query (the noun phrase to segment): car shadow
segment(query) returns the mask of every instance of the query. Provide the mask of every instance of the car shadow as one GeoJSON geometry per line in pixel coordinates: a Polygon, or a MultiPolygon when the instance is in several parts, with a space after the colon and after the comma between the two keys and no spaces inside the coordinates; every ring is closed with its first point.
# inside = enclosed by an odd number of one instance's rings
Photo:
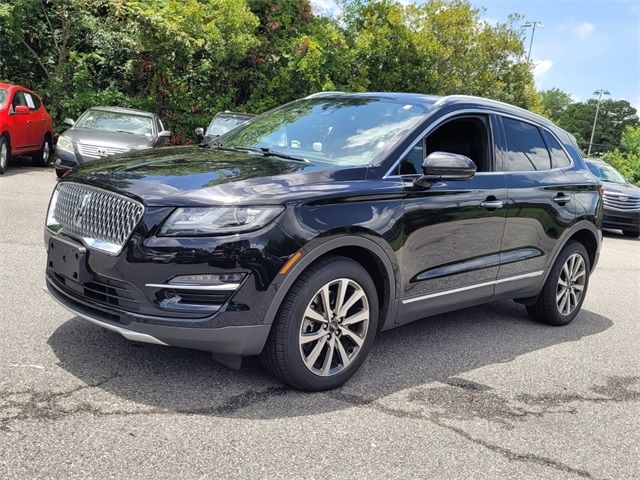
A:
{"type": "Polygon", "coordinates": [[[38,166],[33,164],[31,157],[27,156],[16,156],[11,159],[7,169],[5,173],[1,177],[9,177],[17,175],[23,174],[30,171],[37,171],[50,170],[54,176],[53,167],[50,165],[46,167],[38,166]]]}
{"type": "Polygon", "coordinates": [[[355,401],[367,403],[403,390],[436,381],[447,383],[464,373],[482,367],[510,361],[522,355],[556,345],[574,341],[603,332],[612,325],[612,320],[584,309],[570,325],[560,328],[541,325],[529,320],[524,307],[509,301],[501,301],[423,320],[380,334],[367,360],[350,381],[342,387],[327,394],[312,394],[299,392],[284,386],[270,376],[255,358],[245,360],[243,367],[238,371],[231,370],[213,361],[211,355],[205,352],[151,345],[137,346],[115,333],[96,326],[76,317],[64,323],[53,333],[48,342],[59,360],[59,366],[89,385],[94,386],[118,397],[143,405],[149,412],[171,412],[245,418],[281,418],[317,414],[351,407],[355,401]]]}
{"type": "Polygon", "coordinates": [[[624,236],[622,230],[610,229],[604,229],[602,230],[604,238],[613,238],[631,241],[640,241],[640,237],[628,237],[624,236]]]}

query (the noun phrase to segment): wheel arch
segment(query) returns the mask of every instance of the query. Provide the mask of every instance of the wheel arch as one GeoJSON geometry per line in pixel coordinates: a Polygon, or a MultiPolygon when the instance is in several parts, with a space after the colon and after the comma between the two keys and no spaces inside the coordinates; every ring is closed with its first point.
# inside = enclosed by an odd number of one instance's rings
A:
{"type": "Polygon", "coordinates": [[[286,295],[299,276],[310,266],[318,260],[329,255],[340,255],[351,259],[362,265],[370,275],[376,286],[380,304],[378,329],[382,330],[391,326],[395,323],[395,315],[397,311],[397,297],[398,285],[397,264],[377,242],[367,237],[354,235],[340,235],[315,245],[307,244],[299,251],[302,255],[287,274],[283,276],[278,274],[283,280],[275,282],[276,291],[265,316],[264,324],[272,324],[286,295]]]}
{"type": "Polygon", "coordinates": [[[586,220],[582,220],[578,222],[564,234],[562,241],[558,242],[556,248],[553,253],[552,259],[547,266],[542,284],[543,286],[554,265],[560,253],[570,241],[576,241],[584,245],[588,252],[590,263],[590,272],[594,269],[599,256],[599,250],[602,232],[591,222],[586,220]]]}

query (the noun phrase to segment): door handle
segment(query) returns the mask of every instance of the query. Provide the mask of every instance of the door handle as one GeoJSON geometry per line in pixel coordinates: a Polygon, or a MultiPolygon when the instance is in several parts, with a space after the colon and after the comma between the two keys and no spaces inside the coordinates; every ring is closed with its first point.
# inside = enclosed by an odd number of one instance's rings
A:
{"type": "Polygon", "coordinates": [[[571,199],[571,197],[566,195],[563,193],[558,193],[553,199],[554,202],[562,206],[566,205],[571,199]]]}
{"type": "Polygon", "coordinates": [[[489,210],[494,210],[503,207],[503,202],[500,200],[493,198],[489,198],[482,202],[481,201],[481,206],[489,210]]]}

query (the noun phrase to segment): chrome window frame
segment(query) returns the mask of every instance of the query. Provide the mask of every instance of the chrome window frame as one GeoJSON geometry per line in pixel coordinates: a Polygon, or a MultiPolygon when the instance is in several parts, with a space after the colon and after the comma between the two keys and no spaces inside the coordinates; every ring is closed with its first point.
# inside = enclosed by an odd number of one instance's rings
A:
{"type": "MultiPolygon", "coordinates": [[[[556,171],[560,171],[572,169],[575,165],[575,161],[572,155],[568,151],[564,144],[553,131],[544,126],[529,120],[518,116],[481,108],[469,108],[467,109],[462,109],[447,113],[425,127],[417,137],[402,153],[385,174],[382,179],[391,179],[414,178],[420,174],[404,175],[395,175],[391,173],[397,169],[400,163],[415,146],[416,144],[427,137],[433,130],[453,117],[468,114],[479,114],[492,115],[509,118],[526,123],[546,131],[556,139],[571,162],[568,166],[553,168],[545,170],[505,171],[502,164],[502,171],[483,172],[479,172],[474,175],[486,175],[525,174],[556,171]]],[[[496,135],[494,134],[493,144],[497,154],[497,151],[495,139],[496,135]]],[[[502,124],[500,129],[504,130],[502,124]]],[[[431,116],[424,120],[427,121],[431,116]]],[[[496,167],[498,166],[496,161],[496,167]]]]}

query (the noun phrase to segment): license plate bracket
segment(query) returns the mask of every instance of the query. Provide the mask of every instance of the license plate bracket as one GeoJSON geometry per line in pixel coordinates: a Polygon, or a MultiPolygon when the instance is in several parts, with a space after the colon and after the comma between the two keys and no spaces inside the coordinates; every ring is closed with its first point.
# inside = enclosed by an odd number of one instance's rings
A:
{"type": "Polygon", "coordinates": [[[52,236],[50,237],[47,250],[48,254],[47,264],[49,269],[58,274],[75,282],[82,284],[90,280],[91,277],[86,266],[87,250],[84,246],[68,240],[52,236]]]}

